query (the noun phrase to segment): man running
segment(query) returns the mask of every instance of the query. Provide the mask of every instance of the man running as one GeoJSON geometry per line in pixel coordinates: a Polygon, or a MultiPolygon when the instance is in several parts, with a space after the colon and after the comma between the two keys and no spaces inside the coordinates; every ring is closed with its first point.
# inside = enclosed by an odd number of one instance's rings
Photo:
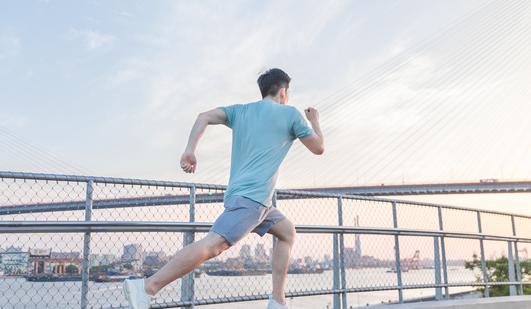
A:
{"type": "Polygon", "coordinates": [[[312,153],[320,155],[324,152],[324,140],[319,123],[318,111],[312,107],[305,109],[306,117],[311,125],[311,129],[297,108],[288,105],[288,89],[291,78],[283,71],[277,68],[273,68],[260,75],[257,81],[262,95],[262,100],[245,104],[237,104],[220,107],[199,114],[190,134],[186,149],[180,160],[181,168],[188,173],[194,173],[197,167],[195,151],[200,138],[208,125],[223,124],[232,129],[232,145],[230,177],[228,187],[224,194],[224,211],[215,221],[207,235],[202,239],[186,246],[175,254],[167,264],[149,278],[128,280],[124,280],[124,292],[130,305],[134,309],[149,308],[150,302],[159,291],[168,284],[192,271],[205,261],[215,257],[235,244],[251,231],[263,237],[267,232],[277,237],[272,259],[272,292],[268,301],[268,309],[287,309],[284,288],[291,251],[295,238],[294,225],[277,208],[272,206],[272,199],[280,165],[294,141],[298,138],[312,153]]]}

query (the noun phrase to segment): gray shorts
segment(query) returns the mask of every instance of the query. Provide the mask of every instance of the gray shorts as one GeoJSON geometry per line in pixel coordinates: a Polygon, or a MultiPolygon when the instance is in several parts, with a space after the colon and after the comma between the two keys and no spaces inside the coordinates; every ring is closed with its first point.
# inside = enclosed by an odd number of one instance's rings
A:
{"type": "Polygon", "coordinates": [[[271,206],[267,207],[262,204],[244,196],[228,196],[225,200],[223,213],[215,220],[210,230],[221,236],[232,245],[236,243],[250,232],[253,232],[263,237],[274,224],[286,217],[276,208],[271,206]]]}

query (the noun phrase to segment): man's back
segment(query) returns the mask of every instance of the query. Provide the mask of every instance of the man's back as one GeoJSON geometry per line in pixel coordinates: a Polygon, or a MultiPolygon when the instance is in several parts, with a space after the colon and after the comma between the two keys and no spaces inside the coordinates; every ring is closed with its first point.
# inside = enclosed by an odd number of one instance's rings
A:
{"type": "Polygon", "coordinates": [[[278,169],[295,139],[310,135],[314,132],[307,124],[300,112],[295,107],[280,104],[270,99],[266,98],[259,101],[246,104],[238,104],[222,107],[227,117],[226,125],[232,129],[232,146],[230,178],[228,188],[225,193],[225,198],[234,195],[245,196],[266,206],[271,206],[271,200],[278,174],[278,169]]]}
{"type": "Polygon", "coordinates": [[[150,295],[154,295],[171,282],[181,277],[206,260],[214,257],[235,244],[252,231],[262,237],[267,233],[276,237],[277,242],[274,248],[272,277],[273,289],[267,305],[268,309],[287,309],[284,294],[284,284],[287,273],[287,268],[296,233],[294,224],[284,216],[278,208],[270,206],[279,167],[293,142],[297,137],[313,154],[322,154],[324,150],[324,139],[319,125],[317,109],[311,108],[304,109],[306,116],[313,128],[309,127],[299,111],[292,107],[286,106],[289,96],[287,92],[291,78],[282,70],[275,68],[262,73],[257,80],[263,100],[256,102],[219,107],[199,114],[192,128],[188,142],[180,162],[181,168],[187,173],[195,173],[197,166],[195,152],[199,139],[208,125],[224,124],[233,129],[233,137],[231,175],[228,188],[225,193],[224,208],[223,213],[217,218],[204,238],[183,248],[162,268],[149,278],[124,281],[124,292],[129,303],[134,308],[149,308],[150,295]],[[225,198],[232,195],[230,199],[225,198]]]}

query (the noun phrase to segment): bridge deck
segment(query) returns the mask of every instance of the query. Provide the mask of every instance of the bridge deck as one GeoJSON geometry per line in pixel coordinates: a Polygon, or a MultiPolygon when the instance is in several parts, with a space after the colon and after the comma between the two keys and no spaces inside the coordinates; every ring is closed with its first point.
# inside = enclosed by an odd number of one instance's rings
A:
{"type": "Polygon", "coordinates": [[[513,309],[526,309],[531,308],[531,296],[513,296],[511,297],[497,297],[491,298],[469,299],[450,300],[440,301],[434,301],[393,305],[382,305],[369,307],[373,309],[504,309],[508,308],[513,309]]]}

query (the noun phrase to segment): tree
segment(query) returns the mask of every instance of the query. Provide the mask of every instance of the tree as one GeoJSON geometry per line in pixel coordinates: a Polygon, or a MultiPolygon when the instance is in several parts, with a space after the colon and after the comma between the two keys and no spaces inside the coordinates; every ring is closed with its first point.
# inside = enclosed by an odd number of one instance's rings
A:
{"type": "MultiPolygon", "coordinates": [[[[503,256],[495,260],[485,260],[488,282],[509,282],[508,269],[509,265],[508,258],[503,256]]],[[[493,286],[489,286],[489,296],[509,296],[509,285],[495,285],[493,286]]],[[[481,261],[476,254],[474,254],[471,261],[465,261],[465,269],[476,270],[482,271],[481,261]]],[[[524,279],[531,275],[531,261],[520,261],[520,267],[523,279],[524,279]]],[[[531,294],[531,286],[523,285],[524,294],[531,294]]],[[[482,274],[475,277],[478,282],[483,282],[482,274]]],[[[484,292],[484,287],[479,287],[477,290],[484,292]]],[[[516,273],[516,266],[515,268],[514,267],[516,273]]]]}

